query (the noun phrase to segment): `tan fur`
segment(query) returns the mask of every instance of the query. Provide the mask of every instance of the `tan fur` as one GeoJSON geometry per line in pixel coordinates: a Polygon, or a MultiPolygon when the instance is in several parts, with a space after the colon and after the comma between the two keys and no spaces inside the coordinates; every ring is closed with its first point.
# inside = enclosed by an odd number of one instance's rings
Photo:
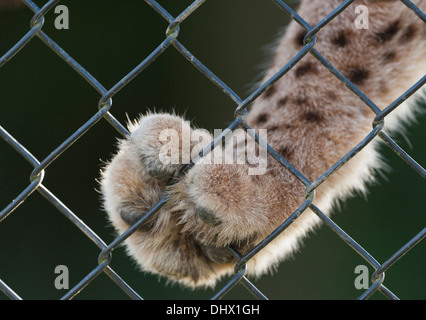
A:
{"type": "MultiPolygon", "coordinates": [[[[184,164],[165,165],[158,158],[165,143],[158,140],[162,129],[175,129],[179,134],[179,143],[170,146],[179,152],[180,161],[190,153],[192,159],[214,139],[208,133],[203,133],[203,144],[192,143],[188,149],[184,148],[185,134],[194,130],[178,116],[166,114],[150,114],[129,125],[131,136],[120,143],[118,152],[102,173],[102,188],[105,208],[113,225],[121,234],[167,193],[170,198],[166,205],[144,226],[126,240],[127,249],[143,270],[165,276],[190,287],[211,286],[222,276],[233,273],[236,260],[226,248],[230,244],[242,254],[246,253],[285,221],[304,201],[305,186],[277,162],[268,156],[268,169],[264,175],[249,175],[249,164],[197,164],[172,186],[166,186],[167,180],[177,174],[184,164]]],[[[291,70],[256,100],[246,118],[249,127],[268,129],[267,143],[312,182],[346,154],[370,132],[375,114],[354,94],[313,57],[309,53],[291,70]]],[[[426,28],[424,23],[399,1],[357,0],[318,33],[314,48],[379,107],[383,109],[424,75],[426,70],[426,28]],[[354,10],[356,5],[366,5],[369,10],[369,30],[356,29],[354,22],[357,16],[354,10]]],[[[370,144],[317,188],[314,203],[325,213],[330,214],[334,202],[347,196],[352,192],[365,190],[365,183],[373,179],[372,170],[380,167],[381,163],[373,144],[370,144]]],[[[247,262],[248,275],[261,275],[295,250],[299,241],[320,221],[310,210],[306,211],[266,247],[247,262]]],[[[303,29],[293,21],[278,44],[273,61],[264,78],[268,79],[279,70],[302,49],[303,29]]],[[[340,4],[338,0],[302,0],[298,13],[313,26],[340,4]]],[[[397,119],[409,119],[413,112],[407,103],[385,118],[386,130],[397,126],[397,119]]],[[[426,1],[413,1],[425,12],[426,1]]],[[[225,151],[232,153],[233,147],[225,151]]]]}

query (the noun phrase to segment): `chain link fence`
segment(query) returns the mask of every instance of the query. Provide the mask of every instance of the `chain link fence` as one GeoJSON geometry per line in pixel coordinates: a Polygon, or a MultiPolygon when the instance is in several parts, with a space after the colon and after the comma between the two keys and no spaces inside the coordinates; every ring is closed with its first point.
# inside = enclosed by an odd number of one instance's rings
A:
{"type": "MultiPolygon", "coordinates": [[[[312,38],[290,62],[271,78],[244,99],[240,97],[205,65],[194,56],[179,40],[180,27],[190,15],[200,7],[207,0],[196,0],[176,17],[172,16],[164,7],[154,0],[144,0],[147,4],[169,24],[164,41],[135,68],[108,90],[77,61],[43,31],[44,17],[48,11],[60,4],[60,0],[50,0],[40,8],[33,1],[23,0],[24,4],[34,13],[30,23],[30,30],[11,48],[0,57],[0,68],[8,63],[18,51],[23,50],[36,37],[60,57],[86,82],[99,93],[98,111],[88,119],[86,123],[64,141],[44,159],[38,159],[8,132],[0,125],[0,137],[34,168],[30,176],[30,184],[0,212],[0,223],[12,215],[15,209],[28,199],[35,190],[58,210],[100,249],[97,266],[65,294],[61,299],[72,299],[88,286],[95,278],[104,273],[132,299],[144,298],[129,285],[110,266],[113,251],[128,237],[135,231],[140,224],[158,211],[167,199],[165,197],[147,213],[140,223],[136,224],[108,244],[92,230],[54,194],[43,183],[46,169],[64,153],[69,147],[101,121],[105,120],[123,136],[128,134],[126,128],[111,114],[112,98],[167,50],[175,50],[184,57],[202,74],[224,93],[236,106],[234,120],[228,128],[232,130],[238,127],[249,129],[243,118],[246,108],[266,90],[298,63],[307,53],[312,55],[377,114],[371,132],[355,147],[315,181],[310,182],[271,148],[266,145],[269,154],[294,174],[306,187],[306,200],[283,224],[246,255],[240,256],[237,252],[233,252],[238,258],[234,275],[210,298],[220,299],[237,284],[242,284],[255,298],[267,300],[267,296],[245,277],[245,266],[248,261],[285,229],[308,207],[345,243],[365,260],[375,270],[371,280],[372,284],[361,294],[360,299],[367,299],[377,291],[390,299],[398,299],[397,295],[384,285],[385,272],[426,236],[426,227],[414,236],[384,262],[380,263],[337,224],[313,204],[315,188],[369,143],[377,136],[422,178],[426,178],[426,171],[382,130],[384,121],[387,115],[423,86],[426,81],[426,75],[410,88],[399,98],[382,111],[326,60],[322,56],[315,48],[315,34],[355,0],[344,0],[337,8],[325,17],[316,26],[311,26],[282,0],[271,0],[277,7],[307,30],[307,39],[312,38]]],[[[0,274],[0,289],[9,299],[21,299],[20,295],[2,279],[0,274]]],[[[426,15],[418,9],[408,0],[401,0],[415,14],[426,23],[426,15]]],[[[256,137],[258,144],[262,142],[256,137]]]]}

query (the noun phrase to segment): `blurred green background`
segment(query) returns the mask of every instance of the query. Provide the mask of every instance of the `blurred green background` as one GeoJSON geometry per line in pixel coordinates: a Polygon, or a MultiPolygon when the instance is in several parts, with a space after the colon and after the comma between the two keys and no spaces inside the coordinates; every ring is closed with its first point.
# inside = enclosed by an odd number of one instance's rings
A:
{"type": "MultiPolygon", "coordinates": [[[[0,124],[41,161],[94,114],[101,96],[53,52],[36,37],[0,69],[0,124]]],[[[75,285],[96,267],[100,249],[36,191],[0,224],[0,278],[24,299],[59,299],[67,290],[57,290],[54,285],[56,265],[67,265],[70,273],[70,288],[75,285]]],[[[70,30],[57,30],[54,26],[55,15],[52,9],[47,15],[43,30],[108,89],[120,80],[144,59],[164,40],[167,22],[143,1],[93,1],[74,0],[59,2],[69,8],[70,30]]],[[[265,62],[267,45],[273,42],[280,28],[288,23],[287,16],[270,1],[260,0],[208,0],[182,24],[178,40],[241,97],[247,97],[253,84],[258,81],[261,67],[265,62]]],[[[356,197],[347,201],[332,219],[382,264],[426,225],[424,180],[387,148],[383,146],[383,154],[393,170],[384,177],[380,177],[367,198],[356,197]]],[[[134,118],[148,109],[176,110],[206,129],[224,128],[232,121],[235,104],[171,47],[114,97],[111,112],[123,125],[127,116],[134,118]]],[[[364,292],[355,288],[355,267],[366,262],[326,227],[322,226],[305,241],[304,245],[294,258],[280,264],[275,273],[251,280],[269,299],[355,299],[364,292]]],[[[114,151],[116,139],[120,135],[104,119],[95,126],[48,167],[43,184],[108,244],[114,239],[114,233],[100,207],[100,198],[96,190],[101,160],[107,160],[114,151]]],[[[209,299],[218,290],[189,290],[167,283],[162,279],[139,272],[121,247],[114,251],[111,266],[123,279],[145,299],[209,299]]],[[[386,272],[385,285],[401,299],[426,299],[425,246],[423,241],[386,272]]],[[[12,201],[28,184],[32,167],[0,138],[0,210],[12,201]]],[[[28,31],[32,12],[27,7],[0,11],[0,56],[6,52],[28,31]]],[[[422,115],[406,134],[410,142],[402,135],[391,135],[421,164],[426,162],[425,136],[426,130],[426,117],[422,115]]],[[[104,274],[100,274],[75,299],[125,299],[129,298],[104,274]]],[[[160,0],[160,4],[176,17],[192,1],[160,0]]],[[[253,299],[244,287],[238,285],[226,295],[225,299],[253,299]]],[[[372,299],[384,299],[380,293],[375,293],[372,299]]],[[[35,1],[40,8],[46,1],[35,1]]],[[[7,299],[1,292],[0,299],[7,299]]]]}

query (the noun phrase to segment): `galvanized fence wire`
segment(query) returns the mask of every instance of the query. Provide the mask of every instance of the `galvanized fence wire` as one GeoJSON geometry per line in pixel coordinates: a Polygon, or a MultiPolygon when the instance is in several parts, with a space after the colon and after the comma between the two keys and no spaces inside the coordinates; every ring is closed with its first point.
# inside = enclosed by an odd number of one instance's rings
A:
{"type": "MultiPolygon", "coordinates": [[[[304,202],[286,221],[243,257],[233,248],[229,248],[238,260],[235,266],[235,273],[223,287],[218,290],[212,299],[220,299],[237,284],[241,284],[258,299],[268,299],[265,295],[245,277],[246,263],[284,230],[302,213],[309,208],[334,232],[369,264],[374,268],[371,285],[358,299],[367,299],[377,290],[390,299],[399,299],[383,283],[386,271],[426,236],[426,227],[406,243],[387,260],[381,264],[314,204],[315,189],[344,164],[378,136],[416,172],[426,179],[426,171],[382,130],[386,116],[424,85],[426,81],[426,75],[382,111],[364,94],[347,79],[315,49],[316,33],[349,6],[355,0],[346,0],[314,26],[310,25],[282,0],[271,0],[283,11],[307,31],[304,41],[304,46],[297,55],[274,75],[254,91],[247,98],[242,99],[189,51],[185,47],[178,39],[180,26],[185,20],[207,0],[196,0],[175,18],[155,0],[144,0],[151,7],[169,23],[166,33],[166,37],[154,51],[124,77],[108,90],[42,30],[45,14],[58,4],[61,0],[50,0],[40,9],[32,0],[23,0],[26,6],[34,12],[29,31],[8,51],[0,59],[0,67],[7,63],[18,52],[36,36],[63,60],[100,94],[98,109],[89,120],[62,143],[45,158],[40,161],[0,125],[0,135],[14,150],[34,167],[30,177],[30,184],[11,202],[0,213],[0,222],[6,218],[36,190],[99,247],[98,265],[84,278],[60,299],[72,299],[102,272],[106,274],[132,299],[143,299],[110,266],[112,252],[139,227],[158,211],[167,201],[166,195],[135,224],[122,234],[117,237],[108,245],[57,197],[42,184],[46,168],[99,121],[104,118],[123,136],[129,135],[127,129],[117,121],[110,112],[113,97],[166,50],[173,47],[236,104],[235,119],[232,124],[205,149],[199,154],[200,158],[217,145],[236,128],[251,129],[244,121],[244,116],[249,105],[300,61],[305,55],[310,54],[314,57],[370,108],[376,114],[371,131],[363,140],[312,183],[255,134],[253,136],[258,143],[267,150],[272,157],[293,174],[306,186],[304,202]]],[[[0,289],[10,300],[22,298],[0,278],[0,289]]],[[[400,0],[420,19],[426,23],[426,15],[408,0],[400,0]]],[[[190,169],[192,162],[185,169],[190,169]]]]}

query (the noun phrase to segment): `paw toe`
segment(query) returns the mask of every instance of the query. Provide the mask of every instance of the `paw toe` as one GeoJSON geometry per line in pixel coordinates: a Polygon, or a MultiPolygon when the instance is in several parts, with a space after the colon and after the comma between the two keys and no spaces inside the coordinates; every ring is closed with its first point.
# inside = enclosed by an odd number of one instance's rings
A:
{"type": "Polygon", "coordinates": [[[201,207],[197,206],[195,210],[196,213],[204,222],[213,226],[217,226],[221,224],[222,223],[218,217],[217,218],[216,214],[208,209],[201,207]]]}
{"type": "Polygon", "coordinates": [[[211,261],[217,263],[229,263],[235,260],[235,258],[231,251],[226,247],[218,247],[211,245],[200,245],[201,249],[206,257],[211,261]]]}
{"type": "Polygon", "coordinates": [[[148,162],[146,165],[146,169],[149,175],[159,180],[164,180],[164,181],[168,180],[173,177],[174,173],[169,171],[164,168],[160,166],[158,166],[151,162],[148,162]]]}
{"type": "MultiPolygon", "coordinates": [[[[141,214],[137,213],[123,209],[118,213],[120,213],[120,217],[127,223],[131,226],[138,222],[143,216],[143,214],[141,214]]],[[[141,231],[148,231],[152,228],[153,224],[152,222],[147,221],[147,222],[141,225],[138,229],[141,231]]]]}

